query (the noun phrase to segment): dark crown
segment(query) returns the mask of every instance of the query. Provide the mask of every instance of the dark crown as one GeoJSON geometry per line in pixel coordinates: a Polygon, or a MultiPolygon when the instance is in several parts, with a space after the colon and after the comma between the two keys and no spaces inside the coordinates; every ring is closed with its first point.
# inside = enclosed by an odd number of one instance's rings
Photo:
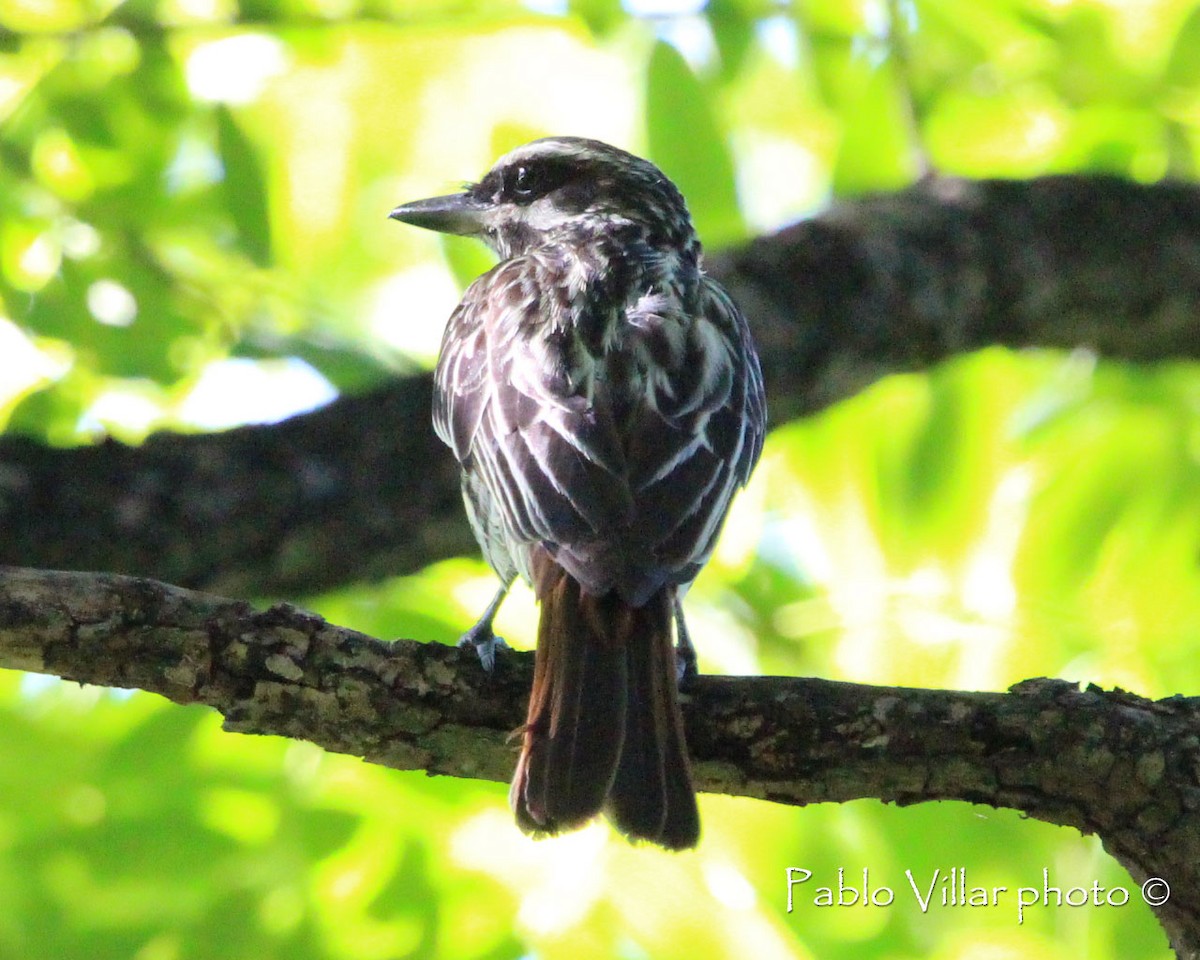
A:
{"type": "Polygon", "coordinates": [[[494,225],[503,231],[505,220],[510,220],[526,234],[553,234],[556,230],[584,226],[607,228],[627,223],[639,226],[645,241],[655,246],[688,246],[694,243],[694,233],[685,200],[672,182],[651,162],[599,141],[574,137],[554,137],[531,142],[505,155],[469,193],[478,202],[509,210],[510,214],[494,225]]]}

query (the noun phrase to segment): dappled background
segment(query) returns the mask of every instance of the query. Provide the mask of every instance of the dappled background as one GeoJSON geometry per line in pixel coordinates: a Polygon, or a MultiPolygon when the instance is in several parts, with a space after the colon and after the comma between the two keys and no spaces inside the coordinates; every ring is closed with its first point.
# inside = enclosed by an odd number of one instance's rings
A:
{"type": "MultiPolygon", "coordinates": [[[[490,263],[482,247],[387,222],[396,202],[453,190],[516,144],[551,133],[597,136],[651,157],[682,186],[709,249],[721,250],[865,192],[894,190],[932,173],[997,178],[1100,170],[1140,181],[1195,179],[1200,151],[1200,8],[1191,0],[933,0],[450,2],[387,0],[6,0],[0,12],[0,426],[58,447],[273,421],[429,366],[460,288],[490,263]]],[[[1129,878],[1090,838],[987,808],[935,803],[902,810],[872,802],[795,808],[703,796],[704,843],[681,856],[630,848],[601,824],[555,842],[530,842],[513,828],[501,785],[396,773],[290,741],[227,736],[208,710],[0,672],[0,956],[30,960],[480,957],[1165,958],[1167,945],[1129,878]],[[1040,885],[1044,866],[1062,886],[1126,885],[1129,906],[1027,910],[915,906],[903,871],[923,879],[964,867],[972,885],[1040,885]],[[788,865],[894,887],[891,907],[785,909],[788,865]]],[[[1091,355],[992,350],[956,359],[926,374],[894,376],[806,421],[775,425],[755,480],[737,503],[716,556],[687,599],[703,671],[809,675],[876,683],[994,690],[1039,674],[1119,686],[1150,696],[1200,692],[1200,371],[1186,364],[1138,368],[1104,364],[1091,355]]],[[[388,581],[284,598],[376,636],[453,641],[495,590],[489,571],[472,556],[388,581]]],[[[527,591],[517,591],[497,623],[513,645],[529,645],[537,613],[527,591]]]]}

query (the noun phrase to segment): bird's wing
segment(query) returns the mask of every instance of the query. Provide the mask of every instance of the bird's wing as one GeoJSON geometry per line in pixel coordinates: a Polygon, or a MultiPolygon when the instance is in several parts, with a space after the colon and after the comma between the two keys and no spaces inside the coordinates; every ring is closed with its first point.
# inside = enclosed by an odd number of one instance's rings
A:
{"type": "Polygon", "coordinates": [[[761,452],[765,425],[765,404],[761,372],[746,321],[719,283],[703,278],[700,313],[686,326],[681,346],[655,342],[671,333],[668,326],[645,325],[648,349],[659,357],[655,367],[667,371],[649,394],[628,449],[636,512],[657,559],[684,581],[692,579],[710,555],[734,493],[746,483],[761,452]]]}
{"type": "Polygon", "coordinates": [[[628,521],[633,504],[623,479],[624,463],[617,431],[604,409],[594,407],[570,380],[569,349],[546,330],[547,297],[556,293],[539,282],[527,259],[506,260],[472,284],[448,325],[435,378],[434,426],[437,434],[451,447],[465,471],[478,471],[492,495],[492,502],[516,540],[527,543],[568,544],[589,540],[628,521]]]}
{"type": "Polygon", "coordinates": [[[687,319],[656,308],[655,297],[627,314],[623,342],[593,359],[571,332],[549,329],[550,297],[565,295],[556,287],[540,283],[527,261],[511,259],[473,283],[449,323],[436,376],[435,428],[466,470],[478,472],[516,545],[542,543],[592,592],[616,588],[636,604],[666,582],[687,582],[707,560],[735,489],[745,483],[762,447],[762,380],[743,318],[717,284],[704,281],[700,316],[687,319]]]}

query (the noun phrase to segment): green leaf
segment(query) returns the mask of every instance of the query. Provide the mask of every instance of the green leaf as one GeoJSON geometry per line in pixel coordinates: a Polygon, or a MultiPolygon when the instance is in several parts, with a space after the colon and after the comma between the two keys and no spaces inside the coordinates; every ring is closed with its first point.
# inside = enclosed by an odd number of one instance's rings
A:
{"type": "Polygon", "coordinates": [[[297,816],[296,821],[301,827],[301,838],[305,856],[314,861],[323,859],[329,856],[347,844],[360,824],[361,817],[353,813],[332,809],[312,809],[304,812],[303,816],[297,816]]]}
{"type": "Polygon", "coordinates": [[[734,0],[711,0],[705,12],[719,52],[721,76],[727,82],[740,72],[754,41],[753,23],[734,0]]]}
{"type": "Polygon", "coordinates": [[[857,94],[850,96],[842,113],[843,134],[833,172],[833,188],[836,195],[844,196],[900,187],[911,181],[916,173],[911,131],[907,122],[902,92],[898,86],[894,70],[887,64],[875,67],[860,58],[850,69],[863,71],[857,94]]]}
{"type": "Polygon", "coordinates": [[[581,19],[593,33],[599,36],[606,35],[627,19],[619,0],[570,0],[569,11],[581,19]]]}
{"type": "Polygon", "coordinates": [[[188,706],[157,710],[147,716],[116,743],[104,758],[102,769],[115,778],[132,778],[152,781],[157,778],[170,779],[174,785],[176,793],[182,793],[186,782],[188,790],[194,790],[192,768],[179,762],[178,755],[187,745],[197,731],[211,716],[206,707],[188,706]]]}
{"type": "Polygon", "coordinates": [[[243,248],[258,265],[266,266],[271,258],[269,206],[262,167],[256,150],[236,122],[228,109],[222,106],[217,108],[218,138],[220,156],[224,169],[224,195],[227,208],[236,226],[243,248]]]}
{"type": "Polygon", "coordinates": [[[1194,87],[1200,84],[1200,6],[1192,11],[1181,27],[1176,37],[1164,75],[1166,83],[1173,86],[1194,87]]]}
{"type": "Polygon", "coordinates": [[[710,104],[709,95],[677,50],[668,44],[658,41],[651,56],[647,76],[647,138],[651,156],[683,192],[701,238],[710,246],[718,247],[730,244],[744,237],[746,230],[738,202],[733,162],[727,143],[710,104]]]}
{"type": "Polygon", "coordinates": [[[87,399],[75,379],[68,377],[66,383],[60,382],[49,387],[30,393],[14,406],[4,426],[5,433],[40,439],[73,438],[75,427],[87,405],[87,399]]]}
{"type": "Polygon", "coordinates": [[[295,357],[309,364],[330,382],[339,393],[360,393],[380,385],[400,373],[411,372],[411,365],[406,369],[400,362],[390,364],[355,347],[351,344],[324,343],[308,336],[262,337],[252,336],[239,342],[230,350],[230,356],[254,359],[272,359],[284,357],[295,357]]]}

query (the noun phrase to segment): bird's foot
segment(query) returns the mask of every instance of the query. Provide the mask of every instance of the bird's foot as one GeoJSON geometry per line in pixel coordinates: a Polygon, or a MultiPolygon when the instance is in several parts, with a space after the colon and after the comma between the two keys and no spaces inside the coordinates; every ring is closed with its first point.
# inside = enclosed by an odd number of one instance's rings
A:
{"type": "Polygon", "coordinates": [[[494,634],[490,623],[479,622],[461,636],[457,644],[459,648],[473,647],[485,672],[492,673],[495,667],[497,650],[507,650],[511,649],[504,639],[494,634]]]}
{"type": "Polygon", "coordinates": [[[685,687],[695,679],[699,674],[695,649],[689,645],[677,644],[675,648],[675,662],[677,683],[680,688],[685,687]]]}
{"type": "Polygon", "coordinates": [[[677,685],[682,689],[698,676],[697,656],[686,623],[679,593],[675,592],[672,598],[673,611],[676,630],[675,661],[677,685]]]}

